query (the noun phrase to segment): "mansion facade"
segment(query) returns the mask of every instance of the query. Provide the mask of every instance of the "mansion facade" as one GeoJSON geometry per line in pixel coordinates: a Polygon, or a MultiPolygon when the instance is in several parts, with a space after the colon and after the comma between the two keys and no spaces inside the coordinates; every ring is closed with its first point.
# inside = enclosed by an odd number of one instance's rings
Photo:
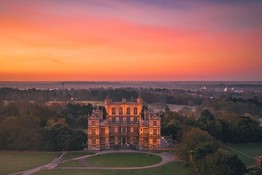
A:
{"type": "Polygon", "coordinates": [[[126,99],[122,99],[122,102],[113,102],[111,99],[107,98],[105,100],[106,118],[103,118],[103,113],[99,110],[94,111],[92,115],[88,117],[88,150],[98,150],[118,148],[125,148],[130,147],[134,149],[147,150],[152,150],[160,147],[161,131],[161,126],[160,119],[159,115],[155,113],[151,110],[145,111],[144,109],[144,114],[142,115],[143,106],[143,102],[142,98],[137,98],[136,102],[127,102],[126,99]]]}

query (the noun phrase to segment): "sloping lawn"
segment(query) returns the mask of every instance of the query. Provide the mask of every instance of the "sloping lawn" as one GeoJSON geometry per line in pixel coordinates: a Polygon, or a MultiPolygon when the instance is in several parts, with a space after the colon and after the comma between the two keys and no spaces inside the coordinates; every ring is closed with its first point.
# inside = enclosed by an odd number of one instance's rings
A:
{"type": "Polygon", "coordinates": [[[229,146],[237,150],[227,149],[233,153],[237,154],[238,156],[241,160],[246,166],[250,166],[255,165],[255,160],[249,157],[253,157],[254,158],[259,155],[262,155],[262,143],[253,144],[249,144],[250,143],[246,144],[231,144],[227,146],[229,146]],[[243,152],[245,154],[242,154],[243,152]],[[240,152],[238,152],[239,150],[240,152]],[[242,153],[240,153],[241,151],[242,153]],[[248,155],[245,155],[246,154],[248,155]]]}

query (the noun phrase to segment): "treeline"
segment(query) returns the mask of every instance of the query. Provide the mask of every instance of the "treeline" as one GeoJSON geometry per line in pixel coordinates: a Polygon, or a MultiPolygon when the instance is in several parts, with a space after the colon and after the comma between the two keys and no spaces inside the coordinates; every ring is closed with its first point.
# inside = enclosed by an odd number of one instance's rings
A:
{"type": "Polygon", "coordinates": [[[86,133],[87,121],[87,115],[91,114],[94,107],[90,104],[86,105],[72,104],[63,105],[57,104],[48,105],[36,103],[33,103],[22,101],[14,102],[6,104],[0,103],[0,149],[29,150],[80,150],[86,147],[87,137],[86,133]]]}
{"type": "Polygon", "coordinates": [[[173,140],[174,140],[178,143],[180,151],[179,151],[181,159],[185,160],[186,162],[194,167],[198,174],[203,175],[215,174],[236,175],[242,174],[247,171],[245,165],[241,162],[237,156],[231,153],[226,149],[224,148],[223,143],[262,143],[262,128],[257,120],[251,116],[243,116],[233,113],[217,111],[213,114],[209,110],[205,109],[198,114],[191,111],[186,112],[182,110],[178,112],[167,112],[162,115],[161,122],[162,125],[161,130],[162,135],[170,136],[171,134],[173,140]]]}
{"type": "Polygon", "coordinates": [[[164,89],[142,88],[138,89],[132,88],[117,88],[115,89],[111,88],[79,89],[77,90],[73,89],[67,90],[69,89],[43,90],[31,89],[23,90],[8,88],[0,88],[0,101],[18,101],[22,99],[26,101],[42,102],[55,101],[102,101],[108,96],[114,101],[121,101],[123,97],[130,101],[134,101],[139,96],[143,98],[144,102],[148,104],[152,103],[173,104],[181,105],[198,106],[203,109],[208,108],[214,111],[225,111],[239,115],[243,115],[247,113],[257,117],[262,115],[262,105],[261,98],[247,92],[242,94],[228,93],[223,92],[207,91],[196,91],[173,89],[164,89]]]}
{"type": "Polygon", "coordinates": [[[239,175],[243,174],[247,172],[247,168],[241,161],[236,154],[231,153],[223,147],[223,145],[211,136],[208,132],[204,131],[199,128],[195,127],[191,127],[189,128],[184,128],[182,139],[180,143],[180,154],[189,165],[190,163],[195,170],[196,174],[203,175],[211,175],[209,174],[218,175],[239,175]]]}
{"type": "Polygon", "coordinates": [[[207,131],[213,136],[217,139],[227,143],[249,143],[262,142],[262,127],[260,126],[260,122],[251,116],[242,116],[227,112],[219,112],[216,117],[212,114],[211,114],[209,110],[204,110],[201,114],[201,115],[198,119],[196,124],[202,129],[207,131]]]}
{"type": "Polygon", "coordinates": [[[221,98],[219,99],[210,99],[203,101],[203,102],[200,107],[204,108],[208,108],[214,111],[224,111],[237,114],[238,115],[250,114],[256,116],[262,116],[262,103],[260,102],[255,98],[250,99],[236,98],[221,98]]]}
{"type": "Polygon", "coordinates": [[[185,115],[184,111],[176,112],[168,112],[163,115],[161,120],[162,124],[162,135],[171,135],[174,140],[180,141],[182,136],[182,129],[187,126],[196,127],[206,131],[211,135],[216,138],[216,139],[226,143],[234,143],[232,144],[241,143],[262,143],[262,128],[259,121],[255,118],[251,116],[243,116],[232,113],[226,112],[217,112],[214,116],[210,111],[206,109],[201,112],[200,116],[192,112],[185,115]]]}
{"type": "Polygon", "coordinates": [[[61,90],[63,89],[51,90],[43,90],[31,89],[23,90],[8,88],[0,88],[0,100],[11,101],[16,101],[22,99],[28,101],[46,102],[49,101],[69,101],[73,100],[82,101],[102,101],[108,96],[115,101],[121,101],[123,97],[130,101],[134,101],[138,96],[142,97],[145,102],[148,103],[160,102],[165,104],[170,103],[170,104],[191,105],[199,105],[203,102],[204,98],[199,96],[193,95],[184,90],[154,89],[150,88],[146,89],[122,88],[112,89],[114,88],[103,89],[105,88],[86,89],[78,90],[73,89],[67,90],[69,89],[61,90]]]}

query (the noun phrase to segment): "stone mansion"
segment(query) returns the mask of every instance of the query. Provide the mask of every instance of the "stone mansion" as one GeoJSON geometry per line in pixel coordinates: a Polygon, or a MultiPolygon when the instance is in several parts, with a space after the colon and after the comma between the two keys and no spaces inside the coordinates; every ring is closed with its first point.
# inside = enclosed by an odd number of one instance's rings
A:
{"type": "Polygon", "coordinates": [[[103,118],[103,113],[99,110],[94,111],[92,115],[88,117],[88,150],[99,150],[117,148],[129,148],[144,150],[151,150],[156,149],[160,147],[161,131],[161,126],[160,119],[159,115],[155,113],[151,110],[144,110],[144,115],[142,115],[143,106],[143,102],[142,98],[137,98],[136,102],[127,102],[126,99],[122,99],[122,102],[112,102],[112,100],[108,98],[105,99],[106,118],[103,118]]]}

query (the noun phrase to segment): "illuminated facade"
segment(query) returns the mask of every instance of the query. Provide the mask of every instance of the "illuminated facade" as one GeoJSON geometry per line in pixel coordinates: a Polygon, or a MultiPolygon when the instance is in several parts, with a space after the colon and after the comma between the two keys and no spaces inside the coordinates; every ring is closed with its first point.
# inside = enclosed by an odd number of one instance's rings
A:
{"type": "Polygon", "coordinates": [[[143,118],[142,116],[143,102],[142,98],[137,98],[137,102],[127,102],[126,99],[122,99],[122,102],[112,102],[112,100],[108,98],[105,99],[106,118],[104,120],[102,112],[98,110],[94,111],[92,115],[88,119],[88,150],[95,150],[120,148],[129,148],[147,150],[152,150],[160,147],[160,143],[161,135],[160,131],[161,129],[160,119],[159,115],[150,110],[144,113],[143,118]]]}

